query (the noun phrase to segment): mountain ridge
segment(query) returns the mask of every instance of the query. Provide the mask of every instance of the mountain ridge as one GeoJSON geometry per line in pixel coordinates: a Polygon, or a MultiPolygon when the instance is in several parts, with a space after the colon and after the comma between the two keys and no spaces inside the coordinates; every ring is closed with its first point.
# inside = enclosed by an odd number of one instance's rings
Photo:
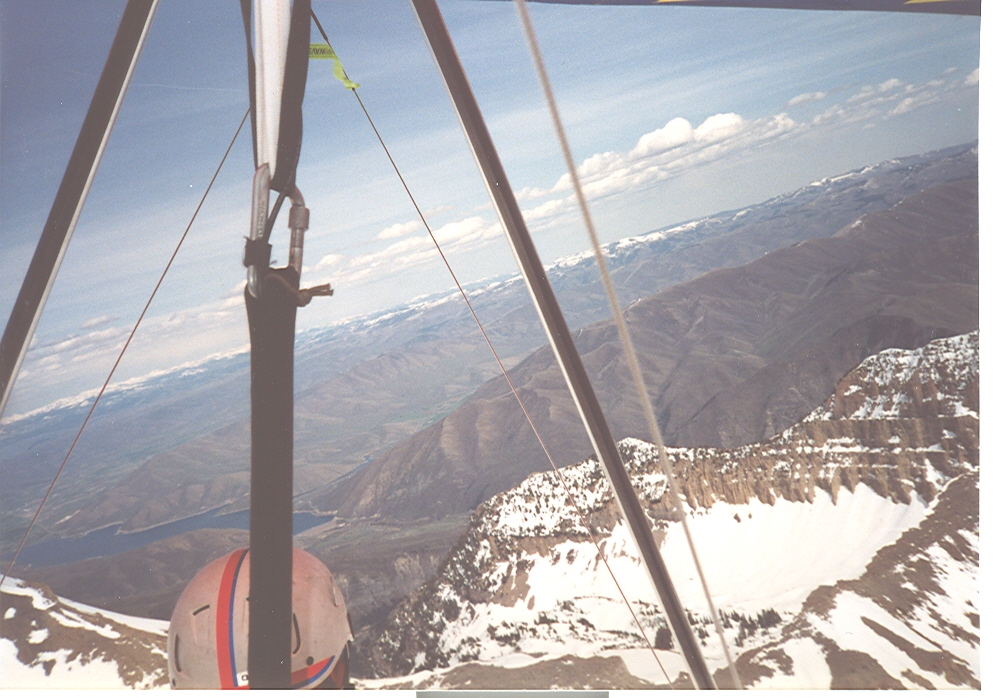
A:
{"type": "MultiPolygon", "coordinates": [[[[937,154],[876,166],[775,199],[773,208],[753,207],[747,214],[708,218],[691,229],[644,244],[621,241],[611,248],[619,277],[630,277],[622,289],[632,300],[643,294],[638,284],[662,284],[681,275],[693,275],[706,260],[731,262],[781,241],[837,233],[834,222],[852,223],[851,212],[885,208],[903,192],[915,190],[930,182],[974,176],[976,155],[972,145],[937,154]],[[795,198],[802,199],[798,208],[789,208],[795,198]]],[[[68,536],[103,526],[110,520],[129,522],[131,528],[141,528],[225,505],[227,510],[247,508],[247,429],[233,421],[211,436],[156,456],[135,471],[119,476],[102,470],[100,478],[74,461],[71,477],[58,488],[76,498],[51,509],[51,519],[40,526],[47,536],[68,536]],[[72,514],[78,508],[89,513],[56,527],[51,523],[72,514]]],[[[344,559],[343,577],[358,634],[370,634],[402,598],[433,575],[450,545],[458,539],[473,502],[487,497],[514,483],[480,481],[470,468],[461,473],[468,496],[457,514],[434,521],[417,520],[399,506],[397,520],[338,518],[297,538],[298,544],[318,554],[338,574],[335,563],[344,559]]],[[[821,363],[791,365],[788,359],[754,375],[771,378],[744,384],[764,401],[795,401],[794,410],[810,404],[811,398],[797,400],[790,389],[810,375],[819,382],[878,349],[892,344],[917,345],[930,339],[947,309],[952,332],[967,328],[975,316],[974,284],[968,278],[966,284],[920,287],[917,297],[906,291],[891,295],[892,302],[870,316],[869,322],[830,334],[828,343],[812,353],[821,363]],[[921,326],[912,314],[930,312],[931,326],[921,326]]],[[[192,547],[192,536],[180,537],[127,553],[54,567],[19,570],[22,575],[48,582],[60,594],[120,610],[168,616],[171,603],[197,566],[206,563],[227,537],[234,541],[242,532],[202,531],[201,548],[192,547]],[[137,589],[121,576],[142,568],[159,572],[142,576],[143,588],[137,589]],[[187,558],[183,564],[163,573],[161,561],[181,552],[187,558]]],[[[369,362],[354,364],[356,385],[375,379],[377,371],[395,381],[431,370],[429,344],[461,322],[454,311],[455,304],[428,299],[423,310],[407,308],[405,317],[369,319],[381,336],[376,341],[394,347],[369,362]],[[403,373],[403,352],[410,347],[410,373],[403,373]],[[434,314],[439,308],[452,313],[434,314]]],[[[701,387],[733,374],[725,359],[744,361],[750,356],[739,348],[742,335],[732,326],[725,335],[713,318],[721,313],[719,293],[713,296],[706,316],[662,368],[674,371],[716,358],[715,370],[700,377],[701,387]]],[[[492,382],[479,390],[483,405],[455,426],[436,420],[429,428],[445,427],[448,441],[461,449],[459,429],[481,427],[484,436],[497,442],[504,431],[508,470],[518,466],[513,448],[520,440],[534,438],[515,411],[503,411],[506,387],[492,382]]],[[[550,415],[568,414],[572,407],[553,360],[540,352],[524,356],[511,370],[512,377],[536,376],[522,391],[526,402],[550,415]]],[[[493,292],[503,295],[491,304],[476,303],[494,337],[541,330],[520,288],[523,306],[513,301],[513,283],[494,282],[478,292],[480,300],[493,292]]],[[[617,346],[602,343],[606,335],[601,324],[580,329],[575,336],[593,373],[609,381],[626,374],[617,346]]],[[[298,450],[299,509],[314,508],[309,500],[332,476],[328,446],[298,450]]],[[[569,275],[552,278],[566,310],[587,307],[600,286],[590,261],[587,268],[567,259],[569,275]]],[[[332,334],[316,336],[298,350],[300,361],[330,372],[335,363],[327,361],[332,334]]],[[[640,423],[640,416],[622,390],[604,395],[605,408],[621,415],[622,425],[640,423]]],[[[331,416],[315,411],[299,424],[311,437],[334,442],[331,416]]],[[[947,251],[934,255],[929,252],[907,260],[912,276],[916,266],[948,258],[947,251]]],[[[23,464],[37,480],[45,475],[34,452],[23,464]]],[[[649,353],[664,347],[664,333],[644,336],[649,353]]],[[[725,409],[743,409],[757,403],[750,400],[724,400],[725,409]]],[[[686,387],[668,387],[669,401],[684,401],[686,387]]],[[[301,403],[318,396],[317,383],[300,391],[301,403]]],[[[788,306],[789,298],[776,300],[773,288],[769,312],[788,306]]],[[[351,345],[336,348],[337,355],[356,357],[361,353],[351,345]]],[[[831,290],[842,286],[846,277],[837,277],[831,285],[829,274],[820,283],[831,290]]],[[[693,306],[688,304],[678,309],[693,327],[693,306]]],[[[560,439],[568,443],[586,443],[578,422],[574,426],[578,439],[560,439]]],[[[388,428],[403,437],[402,426],[378,416],[388,428]]],[[[555,451],[557,463],[570,463],[570,451],[555,451]]],[[[975,206],[967,202],[955,215],[965,219],[975,206]]],[[[106,450],[114,443],[101,443],[99,430],[87,436],[106,450]]],[[[960,266],[968,270],[972,253],[967,245],[960,266]]],[[[589,447],[580,445],[574,454],[578,461],[588,456],[589,447]]],[[[456,400],[471,380],[443,398],[456,400]]],[[[368,393],[363,409],[380,408],[368,393]]],[[[13,501],[16,491],[4,490],[3,502],[13,501]]],[[[484,356],[488,350],[477,341],[471,348],[484,356]]],[[[461,364],[474,369],[475,353],[461,364]]],[[[760,421],[762,429],[773,429],[778,423],[760,421]]],[[[366,465],[352,477],[371,467],[373,458],[366,456],[366,465]]],[[[644,299],[635,306],[643,309],[652,304],[644,299]]],[[[361,403],[340,403],[343,410],[361,403]]],[[[204,407],[212,409],[214,403],[204,399],[204,407]]],[[[444,485],[435,488],[444,499],[444,485]]],[[[471,461],[473,448],[464,449],[471,461]]],[[[617,437],[631,432],[614,430],[617,437]]],[[[404,388],[416,392],[416,383],[404,388]]],[[[466,323],[466,332],[477,332],[466,323]]]]}
{"type": "MultiPolygon", "coordinates": [[[[732,449],[670,449],[708,579],[746,686],[772,688],[873,688],[978,686],[978,332],[932,342],[918,350],[891,350],[872,356],[845,377],[828,400],[798,424],[768,442],[732,449]],[[845,604],[857,604],[862,615],[844,615],[845,604]],[[733,487],[746,475],[748,498],[733,487]],[[790,558],[767,568],[772,558],[786,554],[790,558]],[[803,647],[819,647],[813,658],[803,647]]],[[[517,487],[482,503],[436,577],[396,609],[367,655],[374,676],[395,676],[428,671],[412,687],[427,688],[456,666],[526,663],[566,654],[594,656],[643,645],[579,520],[584,515],[591,522],[592,533],[656,644],[666,650],[666,625],[599,466],[591,460],[561,470],[582,511],[574,511],[558,479],[550,473],[535,473],[517,487]]],[[[724,663],[701,616],[708,615],[671,503],[671,494],[651,445],[629,438],[620,446],[712,670],[724,663]]],[[[662,657],[671,676],[684,669],[673,651],[662,657]]],[[[727,670],[719,670],[718,682],[727,684],[727,670]]]]}
{"type": "MultiPolygon", "coordinates": [[[[871,353],[893,346],[909,348],[978,326],[978,242],[975,181],[933,187],[890,209],[863,217],[830,238],[806,241],[765,255],[741,267],[715,270],[630,305],[625,313],[668,444],[732,446],[764,438],[788,426],[819,404],[843,375],[871,353]]],[[[308,497],[316,508],[346,518],[381,517],[397,520],[428,519],[471,508],[487,497],[520,482],[528,473],[549,467],[503,378],[493,378],[448,416],[389,451],[382,458],[308,497]]],[[[550,350],[546,346],[522,361],[509,372],[530,413],[558,462],[577,462],[590,451],[586,436],[550,350]]],[[[582,328],[574,337],[614,434],[647,437],[613,325],[603,322],[582,328]]]]}
{"type": "MultiPolygon", "coordinates": [[[[297,355],[298,413],[297,454],[304,490],[362,465],[456,407],[496,370],[458,296],[439,294],[413,304],[300,335],[297,355]],[[369,383],[378,362],[410,362],[393,383],[413,386],[409,396],[393,395],[389,382],[369,383]],[[371,388],[370,399],[352,403],[334,391],[334,384],[371,388]],[[431,384],[423,377],[434,372],[431,384]]],[[[178,394],[162,402],[154,390],[130,397],[121,394],[119,407],[100,407],[77,450],[61,487],[42,516],[42,536],[77,536],[118,521],[129,531],[220,507],[245,508],[246,477],[221,496],[198,500],[202,477],[246,471],[245,430],[235,427],[247,413],[247,358],[240,354],[197,376],[186,376],[182,381],[201,380],[187,399],[178,394]],[[150,461],[172,481],[185,482],[191,507],[166,506],[162,511],[117,510],[95,517],[70,518],[78,511],[118,509],[112,502],[122,494],[139,502],[143,492],[108,491],[150,461]],[[223,439],[229,440],[219,453],[214,447],[223,439]],[[146,420],[153,419],[157,428],[149,431],[146,420]],[[130,438],[120,439],[123,427],[130,438]]],[[[882,209],[934,183],[970,176],[976,169],[977,147],[971,144],[884,162],[825,179],[745,209],[719,213],[605,246],[623,303],[633,301],[713,268],[738,265],[784,245],[831,234],[860,215],[882,209]]],[[[24,422],[0,425],[4,437],[0,462],[13,484],[0,498],[4,507],[3,529],[26,525],[17,514],[35,498],[45,471],[58,465],[79,410],[42,416],[33,432],[24,422]]],[[[519,278],[483,282],[471,294],[494,342],[509,366],[545,342],[541,327],[519,278]]],[[[580,253],[548,264],[550,278],[571,325],[581,327],[608,314],[590,253],[580,253]]]]}

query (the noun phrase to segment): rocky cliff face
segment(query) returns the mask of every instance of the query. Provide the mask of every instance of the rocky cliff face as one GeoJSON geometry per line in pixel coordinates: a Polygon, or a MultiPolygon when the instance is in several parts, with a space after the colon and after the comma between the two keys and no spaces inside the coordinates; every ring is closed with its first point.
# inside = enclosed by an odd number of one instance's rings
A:
{"type": "MultiPolygon", "coordinates": [[[[932,342],[919,350],[890,350],[871,357],[842,379],[829,399],[799,423],[767,442],[733,449],[669,449],[691,514],[689,523],[744,683],[767,687],[933,687],[978,686],[978,332],[932,342]]],[[[434,671],[421,685],[441,685],[438,672],[469,662],[512,667],[569,655],[623,656],[631,670],[647,642],[666,649],[657,654],[674,681],[684,672],[659,608],[597,464],[590,460],[554,473],[539,473],[481,505],[438,576],[394,612],[369,657],[380,677],[434,671]],[[611,578],[616,576],[646,632],[640,632],[611,578]]],[[[719,682],[729,681],[724,664],[680,527],[675,525],[670,492],[651,446],[630,438],[621,444],[632,478],[655,525],[663,553],[719,682]]],[[[642,680],[666,684],[656,666],[654,678],[641,657],[642,680]]]]}
{"type": "Polygon", "coordinates": [[[844,377],[828,400],[799,423],[769,441],[733,449],[669,449],[690,506],[708,506],[717,501],[740,504],[754,497],[767,504],[780,497],[793,501],[812,501],[818,488],[830,492],[834,502],[841,487],[852,490],[862,481],[879,495],[908,504],[915,494],[930,503],[943,483],[962,472],[963,464],[979,463],[978,411],[979,407],[978,355],[978,332],[934,342],[917,351],[887,350],[866,360],[855,370],[844,377]]]}

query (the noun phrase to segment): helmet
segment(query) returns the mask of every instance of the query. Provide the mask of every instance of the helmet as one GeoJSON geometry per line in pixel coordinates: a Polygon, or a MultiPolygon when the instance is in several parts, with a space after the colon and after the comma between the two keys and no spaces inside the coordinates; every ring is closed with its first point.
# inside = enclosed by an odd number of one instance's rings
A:
{"type": "MultiPolygon", "coordinates": [[[[198,572],[179,598],[171,618],[168,637],[168,660],[170,681],[173,688],[223,689],[248,687],[248,644],[249,550],[245,548],[234,551],[213,561],[198,572]]],[[[292,622],[291,687],[296,688],[342,688],[348,681],[348,641],[352,639],[350,623],[341,592],[329,571],[315,556],[294,547],[292,561],[292,622]]]]}

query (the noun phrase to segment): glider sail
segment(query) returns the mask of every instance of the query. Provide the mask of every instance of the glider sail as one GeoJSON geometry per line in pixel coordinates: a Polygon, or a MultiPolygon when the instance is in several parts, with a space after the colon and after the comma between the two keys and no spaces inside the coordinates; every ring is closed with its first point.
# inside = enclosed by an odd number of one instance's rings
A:
{"type": "Polygon", "coordinates": [[[710,7],[727,7],[761,9],[787,9],[810,10],[906,12],[981,16],[981,0],[975,0],[528,0],[534,2],[557,4],[593,5],[652,5],[710,7]]]}

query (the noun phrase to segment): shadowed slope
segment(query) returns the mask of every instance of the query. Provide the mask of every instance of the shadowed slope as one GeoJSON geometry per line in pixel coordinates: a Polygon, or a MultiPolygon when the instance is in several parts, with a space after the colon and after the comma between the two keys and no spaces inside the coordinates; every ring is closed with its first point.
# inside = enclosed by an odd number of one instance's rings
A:
{"type": "MultiPolygon", "coordinates": [[[[830,238],[809,241],[770,253],[744,266],[714,271],[635,303],[625,311],[665,436],[672,446],[735,446],[764,439],[795,422],[824,401],[840,378],[867,356],[889,347],[913,348],[936,338],[971,331],[978,323],[978,233],[976,180],[933,187],[885,211],[863,216],[830,238]]],[[[453,413],[393,448],[376,462],[341,479],[311,500],[318,507],[348,517],[378,516],[398,520],[433,518],[468,510],[548,464],[502,377],[489,381],[453,413]]],[[[558,463],[572,463],[588,455],[590,447],[551,351],[546,346],[520,363],[510,374],[558,463]]],[[[598,323],[580,330],[574,337],[616,437],[647,436],[612,324],[598,323]]]]}

